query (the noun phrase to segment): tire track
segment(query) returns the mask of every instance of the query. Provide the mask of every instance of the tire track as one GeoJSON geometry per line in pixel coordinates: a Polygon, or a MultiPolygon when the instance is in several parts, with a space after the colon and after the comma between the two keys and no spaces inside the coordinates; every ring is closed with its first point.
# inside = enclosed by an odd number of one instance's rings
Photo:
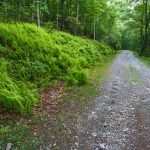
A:
{"type": "Polygon", "coordinates": [[[96,98],[92,109],[85,113],[81,115],[78,120],[77,127],[77,134],[78,140],[75,142],[79,145],[72,145],[72,149],[91,150],[150,150],[150,134],[147,133],[150,132],[150,70],[143,63],[133,56],[132,52],[128,51],[122,51],[113,63],[109,74],[110,74],[101,92],[101,96],[96,98]]]}

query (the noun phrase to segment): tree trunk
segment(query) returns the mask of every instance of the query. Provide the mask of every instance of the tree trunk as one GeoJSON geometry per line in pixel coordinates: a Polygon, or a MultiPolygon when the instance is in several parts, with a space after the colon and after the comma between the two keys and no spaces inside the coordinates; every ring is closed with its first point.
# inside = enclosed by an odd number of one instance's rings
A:
{"type": "Polygon", "coordinates": [[[79,20],[79,11],[80,3],[79,5],[80,0],[77,0],[77,17],[76,18],[78,22],[79,20]]]}
{"type": "Polygon", "coordinates": [[[93,32],[94,30],[93,37],[94,42],[96,39],[96,21],[94,16],[94,28],[93,32]]]}
{"type": "Polygon", "coordinates": [[[37,2],[37,26],[40,27],[40,4],[41,3],[37,2]]]}
{"type": "Polygon", "coordinates": [[[143,12],[142,21],[141,25],[142,23],[141,28],[141,42],[142,40],[141,44],[141,48],[140,55],[143,56],[145,51],[147,47],[148,39],[148,31],[149,21],[148,17],[149,19],[148,12],[148,0],[143,0],[143,12]],[[144,25],[144,29],[143,27],[144,25]]]}
{"type": "Polygon", "coordinates": [[[35,12],[34,12],[35,0],[32,0],[33,9],[32,7],[33,11],[32,9],[31,21],[33,24],[34,20],[35,12]]]}
{"type": "Polygon", "coordinates": [[[57,1],[57,10],[56,23],[56,27],[58,31],[59,29],[59,9],[58,4],[58,0],[57,1]]]}
{"type": "Polygon", "coordinates": [[[145,49],[147,47],[148,37],[148,23],[149,25],[148,18],[148,0],[145,0],[145,49]]]}
{"type": "Polygon", "coordinates": [[[144,43],[143,30],[143,20],[141,24],[141,30],[140,28],[141,32],[140,30],[141,34],[141,45],[140,56],[142,56],[144,52],[144,43]]]}
{"type": "Polygon", "coordinates": [[[22,6],[22,3],[20,1],[19,8],[18,19],[19,23],[21,19],[21,14],[20,14],[22,6]]]}
{"type": "Polygon", "coordinates": [[[60,2],[61,8],[61,19],[60,26],[60,30],[63,30],[64,26],[64,0],[61,0],[61,4],[60,2]]]}
{"type": "Polygon", "coordinates": [[[76,22],[77,20],[75,30],[75,34],[77,34],[78,30],[77,32],[78,28],[77,30],[77,24],[79,20],[79,11],[80,3],[79,5],[80,0],[77,0],[77,7],[76,20],[76,22]]]}

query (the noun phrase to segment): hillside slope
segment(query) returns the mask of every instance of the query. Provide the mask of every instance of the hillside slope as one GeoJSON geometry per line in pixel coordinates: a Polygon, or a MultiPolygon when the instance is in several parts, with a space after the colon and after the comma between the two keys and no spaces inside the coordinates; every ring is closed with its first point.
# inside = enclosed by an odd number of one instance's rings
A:
{"type": "Polygon", "coordinates": [[[103,55],[107,55],[112,53],[112,50],[108,46],[98,42],[94,42],[91,40],[73,36],[69,34],[61,32],[53,31],[51,33],[47,33],[44,29],[38,28],[34,25],[28,24],[8,24],[0,23],[0,69],[1,73],[0,78],[0,103],[4,106],[6,110],[15,110],[21,113],[28,112],[32,112],[34,106],[38,101],[39,97],[37,93],[37,89],[42,89],[48,86],[55,80],[59,80],[64,81],[70,84],[77,85],[81,85],[86,83],[88,79],[86,74],[83,69],[92,66],[103,58],[103,55]]]}

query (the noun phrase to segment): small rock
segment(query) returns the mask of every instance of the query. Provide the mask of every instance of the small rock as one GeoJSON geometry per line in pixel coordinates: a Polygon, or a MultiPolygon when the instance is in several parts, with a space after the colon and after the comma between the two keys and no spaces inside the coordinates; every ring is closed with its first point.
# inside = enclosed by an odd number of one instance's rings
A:
{"type": "Polygon", "coordinates": [[[130,129],[126,128],[122,131],[126,132],[130,129]]]}
{"type": "Polygon", "coordinates": [[[93,115],[97,112],[94,111],[92,111],[92,115],[93,115]]]}
{"type": "Polygon", "coordinates": [[[105,149],[105,144],[100,144],[100,148],[105,149]]]}
{"type": "Polygon", "coordinates": [[[108,111],[112,111],[111,107],[108,107],[108,111]]]}
{"type": "Polygon", "coordinates": [[[11,143],[7,143],[6,150],[11,150],[11,148],[13,144],[11,143]]]}
{"type": "Polygon", "coordinates": [[[96,137],[97,135],[96,131],[95,133],[94,131],[92,134],[93,137],[96,137]]]}
{"type": "Polygon", "coordinates": [[[54,143],[53,146],[56,146],[58,144],[54,143]]]}
{"type": "Polygon", "coordinates": [[[75,141],[75,145],[78,146],[80,144],[76,142],[75,141]]]}
{"type": "Polygon", "coordinates": [[[75,136],[76,140],[78,137],[79,136],[75,136]]]}
{"type": "Polygon", "coordinates": [[[107,146],[106,144],[105,149],[108,150],[108,145],[107,146]]]}

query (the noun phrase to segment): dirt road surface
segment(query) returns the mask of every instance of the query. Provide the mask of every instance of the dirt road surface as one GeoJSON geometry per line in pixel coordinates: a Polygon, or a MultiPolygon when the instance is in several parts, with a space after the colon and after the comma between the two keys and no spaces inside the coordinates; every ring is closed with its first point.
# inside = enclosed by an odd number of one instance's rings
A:
{"type": "Polygon", "coordinates": [[[71,149],[76,150],[138,150],[150,150],[150,69],[144,64],[139,60],[133,56],[132,52],[128,51],[122,51],[117,57],[114,61],[111,67],[109,72],[109,76],[104,85],[102,89],[100,89],[101,93],[101,96],[96,98],[92,107],[88,112],[84,113],[78,118],[77,125],[77,134],[73,141],[75,140],[74,144],[71,149]]]}

